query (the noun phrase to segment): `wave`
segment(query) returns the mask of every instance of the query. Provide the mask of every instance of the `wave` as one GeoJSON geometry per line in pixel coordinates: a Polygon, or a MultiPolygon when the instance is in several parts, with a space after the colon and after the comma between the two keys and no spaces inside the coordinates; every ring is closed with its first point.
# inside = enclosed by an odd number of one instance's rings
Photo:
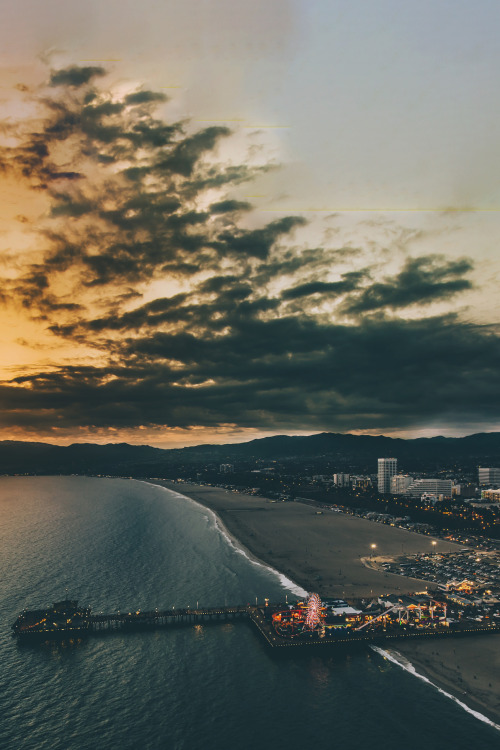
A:
{"type": "Polygon", "coordinates": [[[471,708],[458,698],[441,688],[426,677],[418,672],[411,662],[404,657],[403,655],[396,651],[388,651],[377,646],[371,645],[370,648],[384,658],[398,666],[426,683],[431,685],[443,695],[450,699],[467,712],[479,720],[500,731],[500,726],[481,713],[471,708]]]}
{"type": "MultiPolygon", "coordinates": [[[[220,519],[215,512],[206,506],[190,497],[163,486],[154,484],[154,486],[164,490],[169,493],[178,498],[189,501],[207,513],[207,517],[212,518],[215,527],[228,543],[236,552],[244,557],[253,565],[257,566],[266,570],[278,578],[281,586],[295,595],[299,597],[304,598],[308,596],[308,592],[278,570],[254,557],[229,533],[220,519]]],[[[152,482],[144,482],[144,480],[138,480],[148,484],[153,484],[152,482]]]]}

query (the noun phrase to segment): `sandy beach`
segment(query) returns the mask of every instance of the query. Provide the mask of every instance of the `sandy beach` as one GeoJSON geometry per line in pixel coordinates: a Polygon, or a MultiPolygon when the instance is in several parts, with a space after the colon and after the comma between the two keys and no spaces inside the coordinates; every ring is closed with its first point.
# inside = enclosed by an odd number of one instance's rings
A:
{"type": "MultiPolygon", "coordinates": [[[[458,545],[342,513],[324,512],[318,515],[314,507],[300,503],[280,503],[219,488],[158,480],[150,480],[155,484],[162,485],[189,497],[214,511],[218,515],[229,534],[253,556],[278,570],[307,591],[316,591],[323,597],[370,598],[382,593],[397,592],[406,593],[426,590],[426,581],[390,574],[371,568],[375,557],[382,558],[430,551],[432,541],[437,541],[435,551],[457,551],[458,545]]],[[[469,638],[409,642],[399,642],[393,651],[399,651],[423,676],[500,725],[500,634],[469,638]]]]}
{"type": "Polygon", "coordinates": [[[485,715],[496,723],[500,725],[500,635],[486,635],[473,638],[455,638],[447,640],[421,641],[411,643],[400,642],[392,650],[397,651],[412,663],[417,671],[473,709],[485,715]]]}
{"type": "MultiPolygon", "coordinates": [[[[421,591],[427,589],[427,582],[370,569],[370,557],[389,557],[431,551],[432,538],[345,514],[326,511],[318,516],[315,508],[307,504],[271,502],[265,498],[242,494],[220,488],[179,483],[162,482],[158,480],[156,484],[162,484],[201,503],[216,512],[230,534],[253,555],[284,574],[309,592],[315,591],[324,597],[338,597],[357,598],[398,591],[404,592],[421,591]]],[[[458,550],[458,545],[438,540],[435,549],[439,551],[458,550]]]]}

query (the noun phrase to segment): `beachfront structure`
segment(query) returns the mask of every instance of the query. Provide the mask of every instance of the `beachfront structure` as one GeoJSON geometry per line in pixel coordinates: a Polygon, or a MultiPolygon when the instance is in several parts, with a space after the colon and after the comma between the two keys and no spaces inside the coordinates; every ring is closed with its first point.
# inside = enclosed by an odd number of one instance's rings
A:
{"type": "Polygon", "coordinates": [[[484,499],[496,502],[500,502],[500,489],[485,489],[487,490],[482,490],[481,494],[481,498],[484,499]]]}
{"type": "Polygon", "coordinates": [[[457,497],[468,498],[474,498],[476,495],[476,487],[474,484],[466,482],[462,482],[452,485],[452,491],[453,495],[457,497]]]}
{"type": "Polygon", "coordinates": [[[500,486],[500,468],[488,467],[478,467],[478,481],[479,485],[495,485],[500,486]]]}
{"type": "Polygon", "coordinates": [[[389,493],[391,490],[391,479],[397,472],[397,458],[378,458],[378,490],[382,493],[389,493]]]}
{"type": "Polygon", "coordinates": [[[333,476],[334,485],[340,487],[345,487],[350,485],[351,476],[347,473],[335,473],[333,476]]]}
{"type": "Polygon", "coordinates": [[[435,497],[443,496],[443,498],[452,498],[452,480],[446,480],[434,478],[422,478],[420,479],[415,479],[407,488],[404,494],[410,497],[422,497],[423,494],[437,496],[435,497]]]}
{"type": "Polygon", "coordinates": [[[350,483],[353,491],[359,490],[363,491],[369,489],[372,485],[372,481],[371,477],[367,476],[359,475],[360,476],[351,475],[351,479],[350,483]]]}
{"type": "Polygon", "coordinates": [[[414,480],[414,478],[408,475],[396,474],[390,478],[390,492],[393,494],[404,494],[404,493],[414,480]]]}

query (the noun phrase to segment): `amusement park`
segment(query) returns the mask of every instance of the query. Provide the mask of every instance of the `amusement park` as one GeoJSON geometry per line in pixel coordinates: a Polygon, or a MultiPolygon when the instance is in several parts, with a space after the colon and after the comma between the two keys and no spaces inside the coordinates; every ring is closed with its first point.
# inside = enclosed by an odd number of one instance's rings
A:
{"type": "Polygon", "coordinates": [[[305,601],[299,601],[271,613],[270,617],[274,631],[280,638],[306,640],[313,638],[334,638],[351,633],[354,637],[364,631],[374,633],[392,633],[418,630],[435,631],[449,628],[450,623],[447,617],[447,604],[425,593],[410,595],[392,595],[382,596],[367,605],[359,601],[359,607],[340,599],[329,600],[322,602],[318,594],[312,592],[305,601]]]}

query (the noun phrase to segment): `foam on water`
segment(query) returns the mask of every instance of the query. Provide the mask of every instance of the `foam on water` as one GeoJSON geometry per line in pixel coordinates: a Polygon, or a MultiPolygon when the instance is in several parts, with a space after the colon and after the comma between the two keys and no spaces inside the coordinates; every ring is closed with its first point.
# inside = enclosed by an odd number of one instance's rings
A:
{"type": "Polygon", "coordinates": [[[477,719],[500,731],[500,726],[481,713],[471,708],[459,699],[438,686],[425,676],[419,673],[411,662],[398,652],[393,650],[389,651],[373,645],[369,647],[384,658],[428,684],[433,686],[436,690],[454,702],[464,710],[472,715],[477,719]]]}
{"type": "MultiPolygon", "coordinates": [[[[308,597],[308,592],[286,576],[283,573],[255,558],[242,546],[238,542],[227,530],[221,520],[216,513],[199,502],[174,490],[172,490],[161,485],[152,485],[164,490],[173,496],[190,502],[202,509],[207,514],[207,518],[211,518],[214,524],[214,528],[218,531],[227,542],[236,552],[244,557],[253,565],[263,568],[277,577],[282,587],[297,596],[303,598],[308,597]]],[[[144,482],[148,484],[154,484],[150,482],[144,482]]]]}

